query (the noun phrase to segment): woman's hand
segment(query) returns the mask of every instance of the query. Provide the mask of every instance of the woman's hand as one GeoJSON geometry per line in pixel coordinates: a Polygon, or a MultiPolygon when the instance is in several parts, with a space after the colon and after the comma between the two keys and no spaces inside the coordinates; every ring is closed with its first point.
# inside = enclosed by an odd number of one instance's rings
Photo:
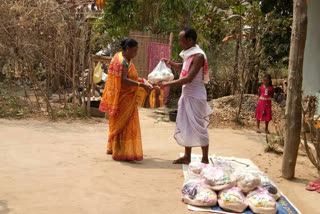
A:
{"type": "Polygon", "coordinates": [[[153,86],[147,82],[148,83],[144,83],[140,84],[140,87],[144,88],[147,92],[148,92],[153,89],[153,86]]]}

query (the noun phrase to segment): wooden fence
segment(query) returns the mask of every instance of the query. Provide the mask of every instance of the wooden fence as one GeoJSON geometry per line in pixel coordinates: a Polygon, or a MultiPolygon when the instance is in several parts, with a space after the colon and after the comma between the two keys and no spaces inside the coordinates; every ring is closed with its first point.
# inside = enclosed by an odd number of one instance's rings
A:
{"type": "Polygon", "coordinates": [[[129,35],[129,37],[135,39],[139,44],[139,49],[138,54],[133,61],[139,75],[139,77],[143,78],[147,78],[148,62],[147,47],[148,43],[152,42],[155,43],[160,43],[172,45],[173,34],[172,33],[168,34],[153,34],[149,31],[147,32],[131,31],[129,35]]]}

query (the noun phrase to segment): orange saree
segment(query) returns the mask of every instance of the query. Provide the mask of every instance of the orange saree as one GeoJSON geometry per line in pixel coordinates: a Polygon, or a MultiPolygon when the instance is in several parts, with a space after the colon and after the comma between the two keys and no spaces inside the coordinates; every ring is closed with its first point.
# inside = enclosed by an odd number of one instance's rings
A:
{"type": "MultiPolygon", "coordinates": [[[[109,66],[107,82],[100,105],[99,110],[108,114],[109,118],[109,131],[107,149],[107,153],[112,154],[113,160],[134,160],[139,161],[143,160],[143,155],[141,137],[140,125],[137,105],[136,94],[138,87],[134,87],[121,84],[121,80],[123,65],[123,59],[122,52],[118,52],[113,58],[109,66]]],[[[138,82],[138,75],[136,70],[134,64],[130,63],[128,70],[128,78],[138,82]]]]}

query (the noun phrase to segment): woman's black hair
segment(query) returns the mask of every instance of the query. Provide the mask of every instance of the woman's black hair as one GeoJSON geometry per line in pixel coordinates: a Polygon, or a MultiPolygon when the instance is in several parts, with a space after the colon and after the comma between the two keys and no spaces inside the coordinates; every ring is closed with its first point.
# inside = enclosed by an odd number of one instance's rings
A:
{"type": "Polygon", "coordinates": [[[188,27],[187,26],[184,30],[185,34],[184,36],[186,39],[190,38],[196,43],[197,38],[197,34],[194,28],[188,27]]]}
{"type": "Polygon", "coordinates": [[[264,77],[265,78],[269,79],[269,82],[270,86],[274,86],[272,84],[272,78],[270,74],[265,74],[264,77]]]}
{"type": "Polygon", "coordinates": [[[126,50],[128,46],[130,48],[136,47],[138,46],[138,42],[135,40],[131,38],[125,38],[121,40],[121,44],[122,50],[126,50]]]}

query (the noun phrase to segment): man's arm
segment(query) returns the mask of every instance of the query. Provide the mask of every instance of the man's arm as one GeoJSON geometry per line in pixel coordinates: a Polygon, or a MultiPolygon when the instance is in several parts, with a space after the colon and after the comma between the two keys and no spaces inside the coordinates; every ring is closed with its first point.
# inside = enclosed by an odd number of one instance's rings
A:
{"type": "Polygon", "coordinates": [[[179,72],[181,72],[183,64],[184,63],[180,63],[172,62],[172,60],[170,64],[173,69],[179,72]]]}
{"type": "Polygon", "coordinates": [[[168,65],[169,65],[175,70],[179,72],[181,72],[183,64],[184,63],[177,63],[165,58],[161,59],[168,65]]]}
{"type": "Polygon", "coordinates": [[[172,82],[168,82],[161,84],[165,87],[166,86],[179,86],[187,84],[192,82],[193,80],[197,75],[202,67],[203,67],[204,63],[204,56],[201,54],[199,54],[194,57],[194,58],[188,74],[188,75],[178,80],[170,81],[172,82]]]}

